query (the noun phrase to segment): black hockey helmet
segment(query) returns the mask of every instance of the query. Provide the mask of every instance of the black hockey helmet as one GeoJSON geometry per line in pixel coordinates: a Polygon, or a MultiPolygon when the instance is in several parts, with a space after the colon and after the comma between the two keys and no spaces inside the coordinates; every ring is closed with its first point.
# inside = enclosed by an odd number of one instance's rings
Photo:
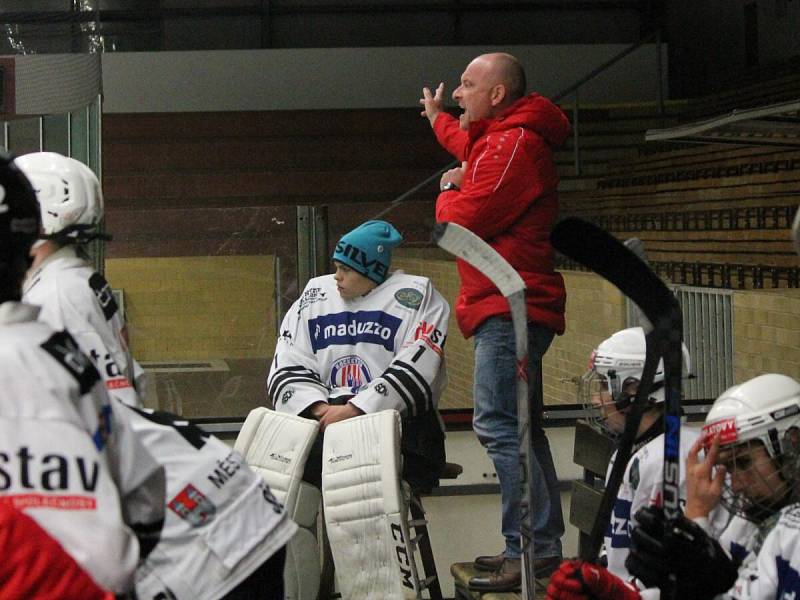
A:
{"type": "Polygon", "coordinates": [[[13,163],[13,156],[0,149],[0,302],[19,299],[21,295],[21,287],[25,274],[31,263],[30,248],[39,236],[40,224],[40,212],[35,193],[27,179],[13,163]]]}

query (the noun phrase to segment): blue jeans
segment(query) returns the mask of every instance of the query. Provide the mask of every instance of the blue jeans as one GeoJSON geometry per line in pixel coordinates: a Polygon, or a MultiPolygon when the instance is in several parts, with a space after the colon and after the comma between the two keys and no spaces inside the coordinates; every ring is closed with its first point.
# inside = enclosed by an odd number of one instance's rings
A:
{"type": "MultiPolygon", "coordinates": [[[[514,331],[512,321],[493,316],[484,322],[475,333],[474,413],[473,422],[474,431],[493,462],[501,488],[502,516],[502,532],[506,541],[505,555],[516,559],[521,553],[520,518],[520,478],[515,366],[516,360],[514,331]]],[[[534,556],[538,558],[561,556],[561,538],[565,531],[555,469],[548,441],[543,428],[543,403],[541,387],[541,361],[554,336],[554,332],[548,328],[528,323],[530,412],[534,465],[532,476],[533,492],[534,556]]]]}

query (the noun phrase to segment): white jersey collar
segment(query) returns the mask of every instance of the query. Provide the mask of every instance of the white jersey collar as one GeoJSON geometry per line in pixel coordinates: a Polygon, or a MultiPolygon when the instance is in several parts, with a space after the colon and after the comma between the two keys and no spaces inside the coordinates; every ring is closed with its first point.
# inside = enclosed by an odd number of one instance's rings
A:
{"type": "Polygon", "coordinates": [[[42,272],[50,266],[56,263],[60,263],[62,268],[72,268],[86,266],[86,261],[77,254],[77,249],[72,245],[67,245],[60,248],[45,258],[34,271],[29,272],[23,286],[23,297],[37,281],[42,272]]]}

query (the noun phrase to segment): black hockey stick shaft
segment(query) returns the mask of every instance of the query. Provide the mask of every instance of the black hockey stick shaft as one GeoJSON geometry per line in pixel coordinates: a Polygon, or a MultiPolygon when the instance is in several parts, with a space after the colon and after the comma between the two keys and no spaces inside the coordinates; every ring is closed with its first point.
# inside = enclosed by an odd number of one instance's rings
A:
{"type": "Polygon", "coordinates": [[[435,226],[433,237],[437,244],[455,256],[467,262],[491,280],[508,302],[515,334],[516,378],[516,398],[517,406],[521,495],[520,506],[520,527],[522,555],[522,592],[524,600],[533,600],[535,592],[533,504],[532,497],[533,452],[530,423],[529,389],[527,376],[528,368],[527,310],[525,300],[525,283],[509,263],[482,239],[462,226],[452,223],[440,223],[435,226]]]}
{"type": "MultiPolygon", "coordinates": [[[[647,337],[647,352],[645,369],[631,414],[626,420],[626,425],[598,513],[582,558],[593,562],[597,560],[604,532],[638,430],[639,420],[649,393],[659,358],[665,354],[675,354],[667,350],[674,343],[676,322],[678,327],[678,355],[677,386],[673,376],[669,384],[673,391],[665,404],[665,411],[674,411],[676,398],[678,416],[680,412],[680,310],[674,296],[648,265],[610,234],[590,223],[576,218],[569,218],[558,223],[551,235],[552,244],[558,251],[588,267],[606,279],[637,304],[653,326],[653,330],[647,337]]],[[[679,427],[664,435],[673,448],[679,432],[679,427]]],[[[665,455],[665,473],[670,460],[670,474],[674,473],[673,457],[665,455]]],[[[674,374],[674,359],[665,359],[671,361],[674,374]]]]}

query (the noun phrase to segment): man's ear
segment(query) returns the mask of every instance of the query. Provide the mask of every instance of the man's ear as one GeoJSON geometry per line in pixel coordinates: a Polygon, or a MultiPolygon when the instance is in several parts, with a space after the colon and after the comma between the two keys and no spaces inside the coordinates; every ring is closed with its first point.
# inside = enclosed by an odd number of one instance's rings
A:
{"type": "Polygon", "coordinates": [[[506,99],[507,95],[507,91],[505,85],[501,83],[498,83],[493,86],[490,92],[490,99],[492,106],[498,106],[506,99]]]}

